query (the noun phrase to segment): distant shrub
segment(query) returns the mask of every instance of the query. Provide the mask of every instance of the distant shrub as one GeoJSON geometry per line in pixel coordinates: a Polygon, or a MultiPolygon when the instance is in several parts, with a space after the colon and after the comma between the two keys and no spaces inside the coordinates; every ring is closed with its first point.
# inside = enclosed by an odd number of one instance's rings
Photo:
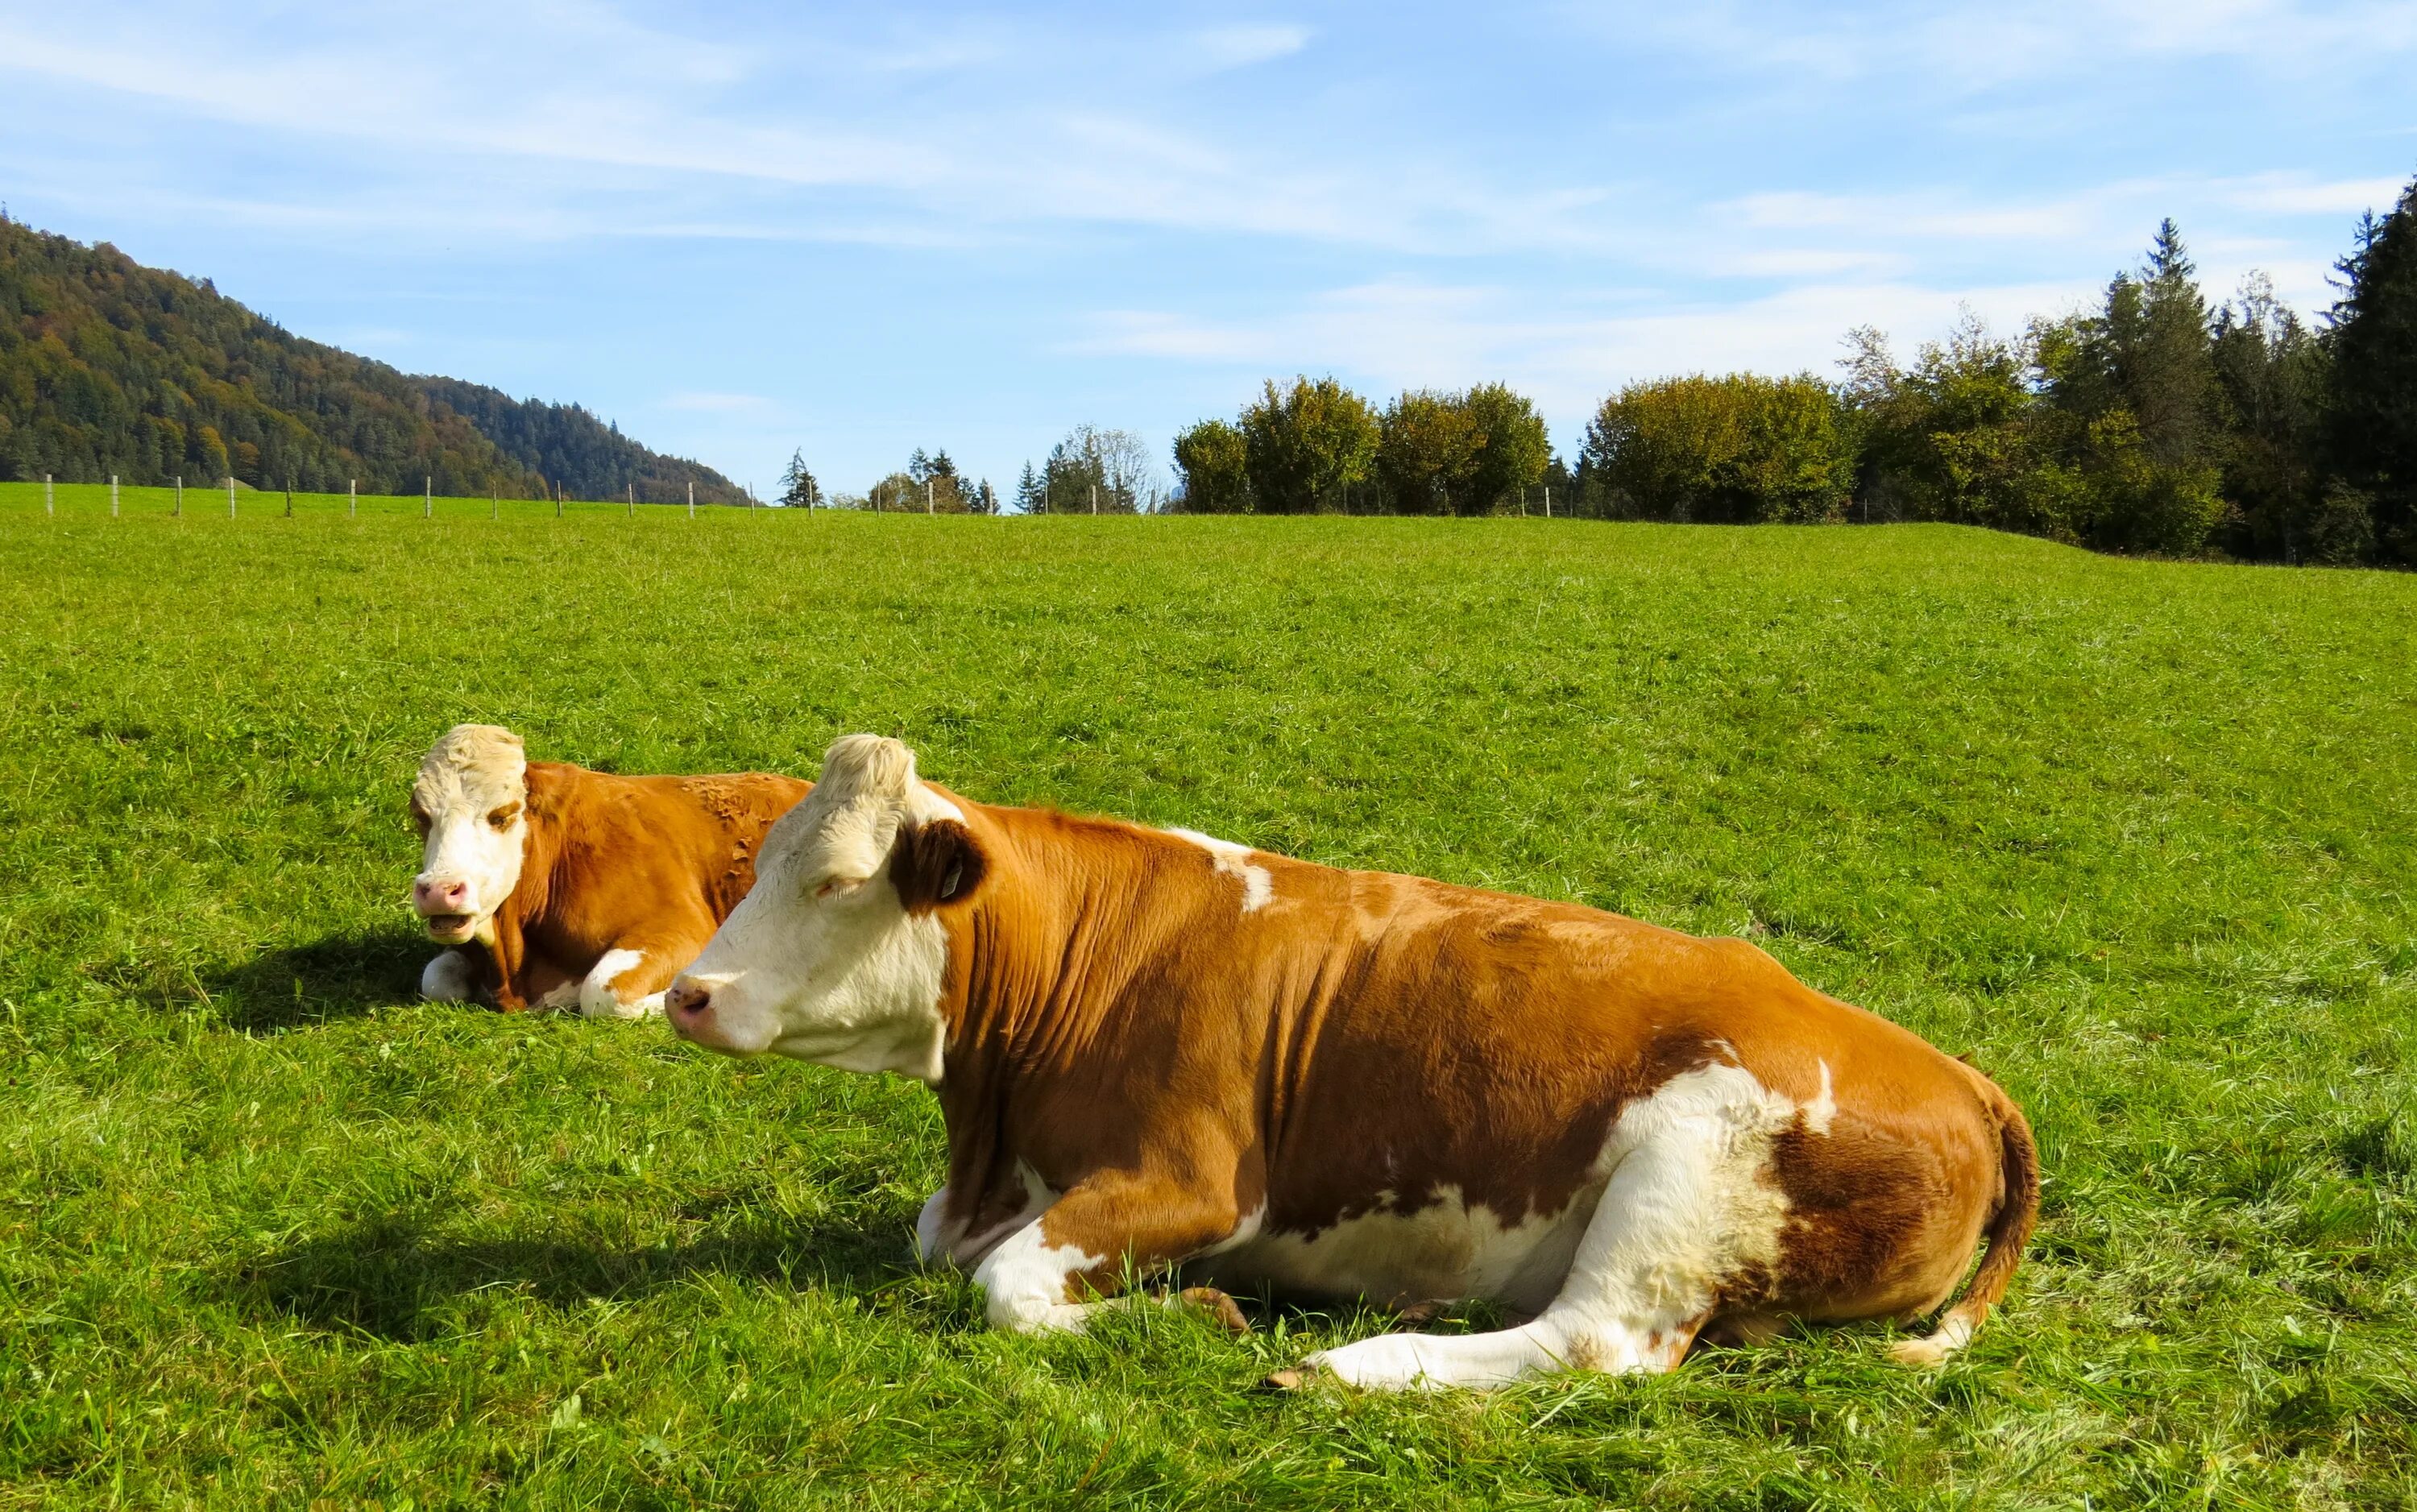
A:
{"type": "Polygon", "coordinates": [[[1589,475],[1608,493],[1612,512],[1634,518],[1711,522],[1816,522],[1844,519],[1854,476],[1854,450],[1836,393],[1807,374],[1776,380],[1748,373],[1712,377],[1700,375],[1632,385],[1604,402],[1589,430],[1583,457],[1589,475]]]}

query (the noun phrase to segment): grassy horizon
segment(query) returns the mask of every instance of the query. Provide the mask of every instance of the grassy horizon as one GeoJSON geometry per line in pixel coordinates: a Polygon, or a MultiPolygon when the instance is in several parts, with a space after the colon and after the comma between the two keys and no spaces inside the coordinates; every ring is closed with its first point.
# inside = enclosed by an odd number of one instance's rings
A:
{"type": "Polygon", "coordinates": [[[60,486],[57,518],[22,483],[0,491],[0,1505],[964,1506],[2379,1507],[2417,1503],[2417,575],[2129,561],[1961,527],[1700,527],[1528,521],[979,518],[649,507],[539,503],[390,500],[340,528],[281,493],[189,492],[182,521],[60,486]],[[913,1085],[694,1053],[661,1028],[418,1005],[404,793],[420,752],[448,723],[505,722],[539,755],[627,771],[813,770],[830,738],[859,729],[907,738],[928,775],[973,796],[1185,824],[1285,854],[1579,900],[1679,928],[1754,937],[1805,979],[1974,1056],[2031,1114],[2046,1172],[2043,1227],[2009,1299],[1963,1358],[1929,1374],[1890,1365],[1881,1330],[1821,1332],[1697,1357],[1664,1379],[1561,1378],[1486,1397],[1265,1397],[1251,1387],[1271,1367],[1387,1324],[1355,1308],[1261,1308],[1239,1343],[1181,1316],[1117,1318],[1082,1340],[991,1336],[964,1278],[912,1268],[906,1234],[943,1162],[936,1111],[913,1085]]]}

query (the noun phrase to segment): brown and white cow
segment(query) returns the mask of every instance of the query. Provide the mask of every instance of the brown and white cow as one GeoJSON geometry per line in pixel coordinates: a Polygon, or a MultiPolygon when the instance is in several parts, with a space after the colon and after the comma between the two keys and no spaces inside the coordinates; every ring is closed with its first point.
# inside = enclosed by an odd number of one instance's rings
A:
{"type": "Polygon", "coordinates": [[[463,724],[442,735],[422,763],[411,797],[411,815],[424,840],[423,868],[413,883],[412,902],[432,938],[448,945],[422,972],[421,991],[432,1000],[467,1001],[483,996],[502,1009],[576,1006],[588,1017],[631,1018],[660,1010],[663,988],[695,955],[753,883],[755,853],[768,827],[810,790],[803,780],[768,774],[627,778],[556,763],[526,762],[521,737],[498,726],[463,724]]]}
{"type": "Polygon", "coordinates": [[[813,793],[767,836],[758,884],[666,996],[671,1024],[687,1040],[737,1055],[768,1052],[924,1080],[940,1096],[950,1172],[917,1224],[920,1249],[972,1267],[996,1326],[1072,1330],[1129,1275],[1180,1266],[1187,1280],[1392,1302],[1487,1297],[1533,1321],[1477,1336],[1386,1335],[1313,1355],[1312,1370],[1363,1386],[1492,1385],[1562,1368],[1666,1370],[1708,1327],[1728,1338],[1765,1338],[1785,1320],[1914,1320],[1946,1305],[1987,1240],[1970,1286],[1932,1334],[1898,1347],[1907,1361],[1934,1361],[1963,1345],[2006,1287],[2033,1224],[2039,1183],[2026,1119],[1992,1081],[1887,1021],[1814,991],[1743,941],[1696,938],[1578,906],[1301,863],[1191,833],[968,802],[918,779],[911,751],[859,734],[834,744],[813,793]]]}

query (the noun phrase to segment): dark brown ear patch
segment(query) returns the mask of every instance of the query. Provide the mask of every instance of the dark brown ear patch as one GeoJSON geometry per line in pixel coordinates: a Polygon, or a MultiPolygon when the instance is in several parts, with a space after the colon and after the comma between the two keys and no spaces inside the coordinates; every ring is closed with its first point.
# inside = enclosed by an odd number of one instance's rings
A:
{"type": "Polygon", "coordinates": [[[895,840],[890,866],[891,879],[907,912],[920,915],[969,900],[986,875],[987,856],[967,828],[956,820],[942,819],[902,826],[895,840]]]}

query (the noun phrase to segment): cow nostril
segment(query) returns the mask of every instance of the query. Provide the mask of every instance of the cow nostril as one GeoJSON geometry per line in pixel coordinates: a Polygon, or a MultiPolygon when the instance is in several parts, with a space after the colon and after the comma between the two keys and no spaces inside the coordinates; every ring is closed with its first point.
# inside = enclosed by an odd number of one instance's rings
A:
{"type": "Polygon", "coordinates": [[[666,995],[666,1005],[673,1014],[687,1016],[701,1014],[710,1001],[710,990],[698,984],[681,982],[674,985],[666,995]]]}

